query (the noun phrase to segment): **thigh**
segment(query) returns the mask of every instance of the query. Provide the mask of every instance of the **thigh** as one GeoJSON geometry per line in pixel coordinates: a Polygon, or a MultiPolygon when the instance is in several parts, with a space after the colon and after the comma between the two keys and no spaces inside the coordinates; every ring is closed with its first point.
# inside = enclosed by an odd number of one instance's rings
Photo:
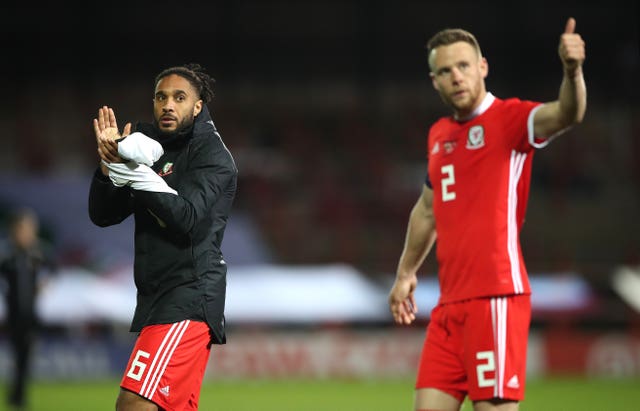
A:
{"type": "Polygon", "coordinates": [[[434,389],[454,398],[461,403],[467,392],[467,379],[463,361],[463,329],[458,316],[459,308],[457,304],[438,305],[432,312],[420,358],[416,382],[417,400],[422,399],[420,403],[424,407],[428,406],[432,408],[439,402],[431,403],[431,399],[436,400],[439,395],[428,389],[434,389]]]}
{"type": "Polygon", "coordinates": [[[171,410],[175,409],[196,410],[201,386],[210,352],[210,334],[208,326],[203,322],[187,320],[176,323],[145,326],[135,344],[121,383],[122,388],[151,401],[161,408],[171,410]]]}
{"type": "Polygon", "coordinates": [[[526,365],[527,343],[531,310],[529,295],[517,295],[472,300],[467,303],[466,312],[464,340],[464,360],[468,378],[468,394],[471,400],[475,401],[497,399],[502,399],[518,401],[523,399],[526,373],[526,365]]]}

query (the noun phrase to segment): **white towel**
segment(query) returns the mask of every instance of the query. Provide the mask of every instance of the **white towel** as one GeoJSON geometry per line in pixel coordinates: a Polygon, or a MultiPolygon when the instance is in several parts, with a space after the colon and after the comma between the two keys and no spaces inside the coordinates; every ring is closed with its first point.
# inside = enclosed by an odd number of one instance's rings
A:
{"type": "Polygon", "coordinates": [[[163,192],[177,195],[177,191],[173,189],[155,172],[149,167],[161,157],[164,152],[162,146],[156,141],[139,132],[136,132],[131,134],[118,143],[118,152],[122,158],[129,161],[125,163],[109,163],[102,161],[109,170],[109,178],[115,186],[120,187],[127,185],[136,190],[155,192],[163,192]]]}
{"type": "Polygon", "coordinates": [[[177,191],[173,189],[157,174],[148,166],[131,161],[127,163],[107,163],[103,161],[109,170],[109,178],[115,186],[120,187],[127,185],[136,190],[155,192],[163,192],[177,195],[177,191]]]}
{"type": "Polygon", "coordinates": [[[153,139],[139,132],[134,132],[118,142],[118,152],[123,159],[133,161],[139,164],[143,164],[149,166],[151,166],[165,153],[160,143],[153,139]]]}

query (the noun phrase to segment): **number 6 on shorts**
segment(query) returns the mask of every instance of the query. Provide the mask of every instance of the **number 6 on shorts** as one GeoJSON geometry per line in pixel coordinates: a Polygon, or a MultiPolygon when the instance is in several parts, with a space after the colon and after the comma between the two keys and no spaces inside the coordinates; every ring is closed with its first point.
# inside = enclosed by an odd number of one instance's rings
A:
{"type": "Polygon", "coordinates": [[[145,370],[148,365],[140,361],[140,357],[149,358],[150,354],[142,350],[138,350],[132,362],[129,370],[127,373],[127,377],[131,378],[137,381],[140,381],[145,370]]]}

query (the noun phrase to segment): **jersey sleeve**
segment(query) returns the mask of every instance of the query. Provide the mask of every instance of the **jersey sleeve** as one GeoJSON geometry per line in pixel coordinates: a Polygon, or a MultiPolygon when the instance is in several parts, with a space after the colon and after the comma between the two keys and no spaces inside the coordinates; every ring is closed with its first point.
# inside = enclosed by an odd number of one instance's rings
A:
{"type": "Polygon", "coordinates": [[[504,118],[508,123],[504,126],[511,131],[507,134],[514,137],[512,143],[515,149],[520,152],[528,152],[535,148],[541,148],[547,145],[550,139],[538,138],[534,133],[534,121],[535,112],[543,105],[539,102],[515,99],[511,99],[506,101],[508,113],[504,118]]]}
{"type": "Polygon", "coordinates": [[[535,148],[541,148],[547,145],[549,141],[549,139],[536,137],[534,131],[534,121],[535,113],[542,107],[542,103],[531,110],[528,116],[527,123],[527,127],[528,141],[531,146],[535,148]]]}
{"type": "Polygon", "coordinates": [[[546,147],[550,142],[560,135],[566,131],[566,129],[561,130],[551,136],[545,137],[534,136],[534,119],[535,113],[543,106],[542,102],[532,109],[528,119],[529,141],[531,146],[537,149],[546,147]]]}

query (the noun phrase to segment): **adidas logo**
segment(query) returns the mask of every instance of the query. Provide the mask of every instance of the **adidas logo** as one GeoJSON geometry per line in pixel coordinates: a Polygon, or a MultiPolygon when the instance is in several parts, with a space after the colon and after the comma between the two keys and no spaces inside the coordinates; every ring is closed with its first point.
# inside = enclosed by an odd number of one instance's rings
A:
{"type": "Polygon", "coordinates": [[[159,389],[160,393],[164,395],[165,396],[169,396],[169,390],[170,390],[169,386],[166,386],[159,389]]]}
{"type": "Polygon", "coordinates": [[[506,385],[507,387],[513,389],[517,389],[520,387],[519,384],[519,380],[517,375],[513,375],[506,385]]]}

